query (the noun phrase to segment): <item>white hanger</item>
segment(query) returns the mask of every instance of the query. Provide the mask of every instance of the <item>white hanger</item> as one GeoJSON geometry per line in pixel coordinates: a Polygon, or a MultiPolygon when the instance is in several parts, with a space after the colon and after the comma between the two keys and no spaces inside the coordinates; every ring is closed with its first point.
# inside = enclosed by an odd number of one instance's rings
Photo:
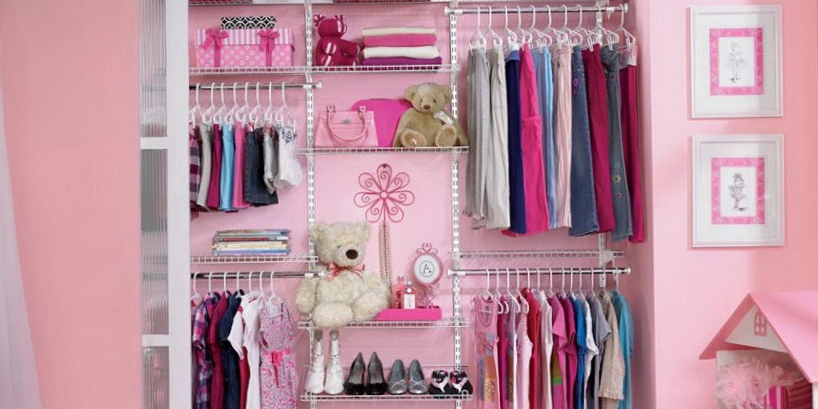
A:
{"type": "Polygon", "coordinates": [[[506,294],[509,298],[514,308],[515,313],[521,312],[521,306],[518,301],[515,295],[511,292],[510,283],[510,269],[506,267],[506,294]]]}
{"type": "Polygon", "coordinates": [[[282,105],[276,112],[275,117],[276,121],[282,123],[282,126],[285,122],[285,119],[287,119],[287,124],[294,128],[295,121],[291,114],[290,109],[286,101],[286,83],[282,81],[281,88],[282,105]]]}
{"type": "Polygon", "coordinates": [[[237,110],[236,115],[236,120],[243,124],[247,122],[248,115],[250,111],[249,102],[249,93],[248,95],[249,82],[246,82],[244,88],[244,104],[237,110]]]}
{"type": "Polygon", "coordinates": [[[490,276],[489,269],[486,269],[486,284],[484,288],[480,293],[480,298],[484,300],[485,301],[493,301],[494,297],[493,296],[489,290],[490,286],[490,276]]]}
{"type": "Polygon", "coordinates": [[[480,48],[485,50],[487,41],[486,39],[481,31],[481,7],[477,5],[477,25],[476,29],[471,38],[469,45],[470,49],[480,48]]]}
{"type": "Polygon", "coordinates": [[[521,42],[525,44],[530,44],[533,37],[529,32],[522,28],[522,16],[521,7],[518,5],[516,5],[517,11],[518,22],[517,31],[520,35],[521,42]]]}
{"type": "Polygon", "coordinates": [[[498,304],[498,314],[504,314],[509,312],[509,307],[507,303],[502,301],[502,295],[500,291],[499,277],[500,275],[499,270],[495,270],[495,292],[494,294],[498,304]]]}
{"type": "Polygon", "coordinates": [[[553,287],[553,271],[551,267],[548,268],[549,274],[549,286],[548,290],[546,294],[549,298],[554,296],[553,287]]]}
{"type": "Polygon", "coordinates": [[[197,289],[196,285],[196,281],[199,274],[199,272],[193,272],[193,277],[191,281],[191,287],[193,295],[191,296],[190,300],[193,301],[197,299],[201,299],[202,298],[197,289]]]}
{"type": "Polygon", "coordinates": [[[516,281],[515,294],[521,305],[522,312],[529,313],[530,309],[528,302],[524,296],[521,292],[519,287],[520,281],[520,273],[519,269],[515,269],[516,271],[516,281]]]}
{"type": "Polygon", "coordinates": [[[232,124],[234,121],[240,107],[239,106],[236,95],[238,84],[234,83],[232,88],[233,100],[234,104],[233,105],[228,112],[225,119],[227,123],[232,124]]]}
{"type": "Polygon", "coordinates": [[[214,101],[215,83],[211,83],[210,92],[210,106],[202,113],[201,117],[203,123],[208,125],[212,124],[213,120],[213,116],[216,111],[216,109],[214,101]]]}
{"type": "Polygon", "coordinates": [[[228,109],[226,105],[224,94],[224,83],[221,83],[220,88],[221,106],[218,108],[213,117],[213,122],[221,124],[224,120],[224,116],[228,113],[228,109]]]}
{"type": "Polygon", "coordinates": [[[257,82],[255,92],[256,90],[256,104],[253,108],[249,110],[248,115],[248,120],[250,123],[257,124],[259,117],[259,110],[263,115],[263,110],[260,104],[260,84],[261,83],[257,82]]]}
{"type": "Polygon", "coordinates": [[[212,294],[212,272],[209,272],[208,275],[208,293],[212,294]]]}
{"type": "Polygon", "coordinates": [[[636,38],[624,27],[625,17],[625,12],[624,7],[620,12],[621,19],[619,27],[615,31],[615,32],[624,34],[625,38],[625,46],[627,51],[631,51],[636,44],[636,38]]]}
{"type": "Polygon", "coordinates": [[[493,9],[490,7],[488,7],[488,15],[489,19],[487,27],[487,32],[492,40],[492,44],[495,49],[498,49],[502,47],[503,41],[501,36],[493,30],[492,25],[492,13],[493,9]]]}
{"type": "Polygon", "coordinates": [[[508,10],[507,6],[504,6],[504,22],[506,37],[506,44],[509,51],[512,51],[518,49],[518,40],[517,35],[514,31],[509,28],[508,19],[508,10]]]}
{"type": "Polygon", "coordinates": [[[272,125],[274,118],[274,114],[273,95],[272,97],[273,89],[273,83],[271,82],[268,87],[268,106],[265,111],[263,117],[265,125],[272,125]]]}
{"type": "Polygon", "coordinates": [[[199,93],[201,84],[197,83],[195,87],[195,105],[190,109],[189,114],[189,123],[194,126],[196,125],[196,119],[197,113],[201,114],[202,112],[199,101],[199,93]]]}
{"type": "Polygon", "coordinates": [[[527,32],[530,37],[530,41],[536,41],[536,45],[539,49],[539,47],[547,47],[552,43],[553,39],[549,36],[536,28],[536,19],[537,17],[536,8],[534,5],[530,5],[532,13],[532,20],[531,25],[527,32]]]}
{"type": "Polygon", "coordinates": [[[222,272],[223,282],[223,291],[226,292],[227,290],[227,272],[222,272]]]}

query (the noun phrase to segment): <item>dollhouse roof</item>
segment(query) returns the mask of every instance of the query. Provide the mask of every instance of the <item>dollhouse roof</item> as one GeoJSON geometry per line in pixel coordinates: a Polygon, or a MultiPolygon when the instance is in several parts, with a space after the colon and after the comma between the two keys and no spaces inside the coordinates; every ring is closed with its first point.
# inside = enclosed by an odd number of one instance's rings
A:
{"type": "Polygon", "coordinates": [[[700,359],[714,359],[718,350],[737,350],[757,348],[788,353],[798,366],[810,383],[818,382],[818,291],[800,291],[796,292],[756,293],[748,294],[700,356],[700,359]]]}

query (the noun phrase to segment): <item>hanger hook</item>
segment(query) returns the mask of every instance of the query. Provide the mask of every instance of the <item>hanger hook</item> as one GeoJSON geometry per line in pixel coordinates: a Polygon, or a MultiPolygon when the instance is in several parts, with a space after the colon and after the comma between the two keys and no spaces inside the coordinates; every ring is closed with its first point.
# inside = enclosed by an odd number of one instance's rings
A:
{"type": "Polygon", "coordinates": [[[529,30],[533,30],[535,28],[536,22],[536,8],[533,4],[531,5],[530,5],[532,12],[532,21],[531,26],[529,30]]]}
{"type": "Polygon", "coordinates": [[[546,5],[547,12],[548,18],[548,28],[551,28],[552,26],[552,11],[550,5],[546,5]]]}
{"type": "Polygon", "coordinates": [[[490,277],[489,270],[487,267],[486,272],[486,286],[487,292],[490,288],[490,277]]]}
{"type": "Polygon", "coordinates": [[[195,99],[196,105],[198,108],[200,105],[200,99],[199,97],[200,93],[201,85],[202,84],[198,83],[196,85],[195,95],[195,99]]]}
{"type": "Polygon", "coordinates": [[[195,272],[193,273],[192,284],[191,289],[194,294],[196,293],[196,281],[199,274],[199,272],[195,272]]]}
{"type": "Polygon", "coordinates": [[[579,20],[576,29],[580,29],[583,23],[583,8],[581,5],[576,7],[579,9],[579,20]]]}
{"type": "Polygon", "coordinates": [[[223,291],[227,291],[227,272],[222,272],[223,282],[223,291]]]}
{"type": "Polygon", "coordinates": [[[479,6],[477,6],[477,30],[479,33],[481,26],[481,7],[479,6]]]}
{"type": "Polygon", "coordinates": [[[518,22],[517,30],[522,30],[522,23],[521,8],[518,4],[517,6],[518,22]]]}
{"type": "Polygon", "coordinates": [[[211,293],[212,293],[212,272],[209,272],[208,275],[208,292],[211,293]]]}
{"type": "Polygon", "coordinates": [[[562,7],[563,7],[564,19],[564,24],[562,28],[564,29],[567,28],[568,24],[568,9],[567,5],[563,4],[562,7]]]}

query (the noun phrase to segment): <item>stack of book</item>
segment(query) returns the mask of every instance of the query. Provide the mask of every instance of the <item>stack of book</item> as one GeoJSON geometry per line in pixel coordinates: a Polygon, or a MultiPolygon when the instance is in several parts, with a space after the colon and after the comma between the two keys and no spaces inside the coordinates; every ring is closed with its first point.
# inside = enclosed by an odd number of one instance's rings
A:
{"type": "Polygon", "coordinates": [[[213,254],[217,256],[228,255],[226,256],[247,255],[286,255],[290,254],[289,239],[290,230],[286,229],[270,229],[254,230],[234,230],[218,231],[214,237],[213,242],[213,254]]]}

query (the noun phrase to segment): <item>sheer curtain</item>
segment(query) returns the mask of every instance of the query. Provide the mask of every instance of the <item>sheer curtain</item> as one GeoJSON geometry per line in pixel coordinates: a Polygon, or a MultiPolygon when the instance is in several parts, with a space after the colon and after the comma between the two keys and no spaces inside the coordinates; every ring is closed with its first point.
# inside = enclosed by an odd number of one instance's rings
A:
{"type": "Polygon", "coordinates": [[[6,146],[2,92],[0,92],[0,408],[29,409],[41,409],[41,404],[36,374],[36,369],[23,291],[16,238],[16,231],[7,150],[6,146]]]}

